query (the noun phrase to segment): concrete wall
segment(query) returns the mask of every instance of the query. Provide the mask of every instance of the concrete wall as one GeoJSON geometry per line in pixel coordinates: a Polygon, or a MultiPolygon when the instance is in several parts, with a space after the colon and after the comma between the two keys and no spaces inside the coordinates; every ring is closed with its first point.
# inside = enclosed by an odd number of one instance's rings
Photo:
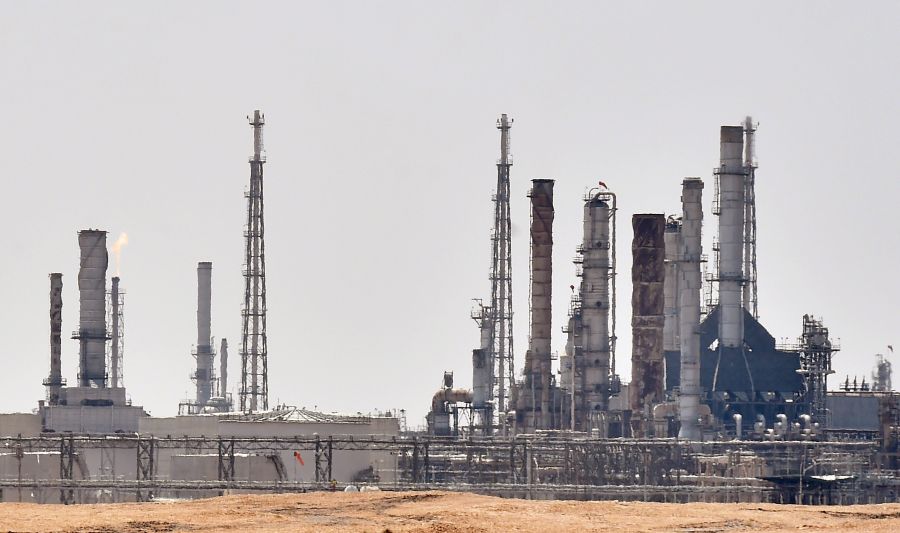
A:
{"type": "Polygon", "coordinates": [[[829,393],[826,397],[826,408],[828,412],[828,428],[838,430],[859,430],[876,431],[880,429],[879,418],[879,398],[876,394],[866,393],[829,393]]]}
{"type": "Polygon", "coordinates": [[[58,406],[45,406],[42,411],[44,430],[58,432],[91,433],[114,433],[118,432],[135,433],[139,431],[139,421],[144,415],[143,408],[134,406],[83,406],[62,405],[58,406]]]}
{"type": "MultiPolygon", "coordinates": [[[[60,456],[58,452],[24,452],[20,457],[13,453],[0,453],[0,479],[7,480],[16,480],[20,479],[24,481],[60,479],[60,456]]],[[[60,489],[24,488],[15,488],[5,487],[0,490],[0,502],[60,503],[60,489]]],[[[84,462],[80,456],[76,456],[73,466],[73,475],[75,479],[83,479],[88,477],[84,469],[84,462]]]]}
{"type": "MultiPolygon", "coordinates": [[[[212,415],[193,415],[168,418],[140,418],[140,431],[142,435],[164,436],[247,437],[291,437],[320,435],[324,441],[329,436],[371,436],[389,437],[399,435],[399,422],[393,418],[372,418],[367,421],[355,423],[341,422],[259,421],[224,420],[212,415]]],[[[392,482],[397,458],[389,452],[371,451],[347,451],[335,450],[333,458],[332,478],[342,482],[351,481],[353,476],[370,467],[380,474],[382,482],[392,482]]],[[[315,456],[312,450],[283,450],[279,455],[286,469],[288,481],[315,481],[315,456]],[[299,452],[303,460],[303,465],[294,455],[295,451],[299,452]]],[[[191,455],[191,450],[161,450],[157,454],[157,472],[159,476],[173,475],[176,462],[186,464],[187,459],[178,459],[183,455],[191,455]]],[[[189,466],[193,468],[208,468],[203,466],[189,466]]],[[[214,472],[218,476],[217,463],[214,472]]],[[[213,449],[204,453],[213,453],[213,449]]]]}
{"type": "MultiPolygon", "coordinates": [[[[173,480],[198,480],[211,481],[218,480],[218,469],[219,463],[217,454],[181,454],[171,457],[169,478],[173,480]]],[[[279,481],[279,477],[274,461],[265,455],[247,454],[235,454],[234,471],[234,480],[241,481],[279,481]]]]}
{"type": "Polygon", "coordinates": [[[218,422],[217,417],[208,415],[198,415],[194,416],[183,416],[162,418],[152,417],[144,417],[140,419],[138,433],[162,437],[171,436],[190,436],[194,437],[205,436],[219,436],[218,422]]]}
{"type": "Polygon", "coordinates": [[[38,436],[41,432],[41,418],[39,415],[30,413],[8,413],[4,414],[0,414],[0,437],[6,436],[10,436],[14,437],[20,435],[24,437],[31,437],[38,436]]]}

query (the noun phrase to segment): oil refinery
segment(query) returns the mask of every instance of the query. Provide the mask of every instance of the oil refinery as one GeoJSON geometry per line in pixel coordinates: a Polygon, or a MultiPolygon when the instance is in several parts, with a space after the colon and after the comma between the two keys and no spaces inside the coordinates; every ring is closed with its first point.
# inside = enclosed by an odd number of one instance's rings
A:
{"type": "Polygon", "coordinates": [[[511,117],[503,113],[496,123],[499,134],[487,294],[470,313],[478,328],[472,352],[458,355],[472,366],[472,388],[457,387],[449,370],[432,396],[419,399],[429,409],[426,430],[407,429],[402,411],[349,415],[329,414],[270,401],[264,196],[264,115],[258,109],[248,117],[252,133],[249,178],[243,222],[243,285],[240,338],[216,337],[211,314],[213,262],[196,257],[196,342],[183,353],[192,360],[192,398],[171,400],[179,415],[154,418],[128,396],[125,385],[125,282],[118,274],[109,279],[107,231],[89,228],[79,231],[78,329],[70,335],[78,344],[78,369],[62,368],[63,274],[49,274],[49,371],[43,383],[47,393],[33,412],[0,414],[0,500],[65,504],[205,497],[230,493],[332,490],[367,484],[386,490],[444,489],[529,498],[829,504],[900,502],[900,395],[891,388],[891,361],[881,354],[871,382],[834,379],[832,363],[841,348],[824,321],[810,313],[798,318],[795,342],[777,342],[760,320],[757,261],[756,124],[751,118],[720,128],[720,157],[710,177],[672,178],[670,196],[682,199],[680,212],[622,213],[618,195],[604,182],[584,183],[586,194],[579,201],[583,227],[572,265],[554,266],[555,179],[530,179],[528,272],[514,281],[528,290],[528,338],[515,338],[513,305],[511,117]],[[567,323],[552,324],[552,296],[571,289],[567,323]],[[631,309],[617,309],[617,279],[631,276],[631,309]],[[236,390],[229,388],[229,338],[240,359],[236,390]],[[631,354],[617,353],[617,340],[630,325],[631,354]],[[565,336],[564,354],[552,351],[555,329],[565,336]],[[616,257],[617,242],[631,242],[631,257],[616,257]],[[711,249],[703,250],[703,230],[717,234],[711,249]],[[623,357],[630,361],[630,376],[617,373],[623,357]],[[703,194],[712,197],[712,213],[703,213],[703,194]]]}

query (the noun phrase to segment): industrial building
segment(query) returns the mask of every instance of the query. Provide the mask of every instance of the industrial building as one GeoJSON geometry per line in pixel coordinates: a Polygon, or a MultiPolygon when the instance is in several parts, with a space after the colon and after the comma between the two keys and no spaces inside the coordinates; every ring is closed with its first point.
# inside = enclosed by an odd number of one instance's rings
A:
{"type": "Polygon", "coordinates": [[[892,391],[890,362],[881,356],[870,386],[846,379],[840,391],[828,390],[833,358],[840,348],[821,319],[804,314],[796,344],[779,345],[758,319],[755,183],[755,126],[752,120],[720,129],[720,158],[710,188],[697,176],[682,179],[680,213],[631,213],[631,374],[627,380],[617,374],[617,276],[624,275],[617,257],[619,204],[617,195],[602,181],[591,187],[577,205],[584,224],[574,260],[575,276],[566,324],[557,324],[565,334],[565,350],[557,362],[553,350],[552,296],[561,270],[553,268],[554,222],[559,208],[554,179],[532,179],[529,194],[529,335],[517,368],[514,347],[512,299],[510,116],[497,119],[500,141],[491,242],[490,297],[477,300],[471,315],[479,328],[478,345],[472,352],[472,389],[458,387],[449,371],[431,398],[427,432],[408,431],[400,413],[339,415],[269,404],[264,203],[264,116],[258,109],[249,118],[253,139],[245,219],[240,373],[235,402],[229,383],[228,341],[223,336],[217,352],[212,318],[213,261],[197,262],[197,337],[192,349],[194,396],[179,402],[178,417],[152,417],[127,399],[124,383],[124,292],[116,275],[107,291],[107,232],[90,228],[79,232],[79,328],[72,335],[80,348],[75,386],[69,386],[62,365],[62,274],[50,274],[50,357],[45,396],[34,413],[0,414],[0,501],[75,503],[206,497],[232,492],[338,490],[352,484],[376,484],[383,489],[408,490],[439,488],[528,498],[637,499],[648,501],[715,501],[845,503],[897,501],[900,494],[900,395],[892,391]],[[703,193],[711,189],[717,228],[712,260],[703,253],[703,193]]]}
{"type": "MultiPolygon", "coordinates": [[[[805,443],[820,442],[823,453],[836,458],[838,441],[871,446],[869,459],[844,457],[823,470],[824,457],[795,464],[793,473],[775,472],[778,459],[766,452],[753,458],[760,466],[755,478],[773,487],[799,483],[787,500],[807,502],[800,487],[821,482],[816,471],[874,483],[867,490],[897,498],[897,470],[885,476],[883,469],[896,469],[900,400],[890,387],[890,366],[881,359],[873,376],[881,393],[849,388],[849,378],[842,392],[828,391],[833,356],[841,349],[821,320],[804,314],[796,343],[779,345],[758,318],[755,124],[749,116],[741,125],[720,128],[720,160],[713,173],[713,213],[717,218],[717,234],[709,261],[702,248],[704,182],[699,177],[683,179],[680,214],[642,213],[632,215],[631,380],[625,384],[616,372],[616,195],[602,182],[584,198],[584,234],[575,259],[578,286],[572,285],[565,352],[554,371],[550,345],[554,200],[552,179],[532,180],[530,226],[530,332],[523,367],[508,396],[516,401],[492,416],[499,423],[489,429],[483,407],[501,405],[491,384],[498,363],[494,288],[498,275],[495,231],[491,306],[480,305],[473,315],[480,327],[480,344],[473,357],[473,392],[455,388],[452,394],[436,394],[429,420],[430,433],[468,438],[474,435],[508,435],[541,441],[553,435],[565,464],[572,462],[571,449],[584,439],[594,443],[624,437],[617,446],[639,446],[639,442],[673,443],[734,442],[731,451],[745,454],[745,442],[779,441],[806,451],[805,443]],[[453,427],[438,413],[453,413],[453,427]],[[854,420],[853,412],[866,412],[854,420]]],[[[509,208],[496,207],[509,187],[509,166],[501,165],[495,204],[495,229],[509,226],[509,208]]],[[[509,152],[508,136],[501,127],[501,163],[509,152]]],[[[690,454],[694,460],[725,461],[690,454]]],[[[499,278],[509,284],[510,272],[499,278]]],[[[629,492],[612,490],[620,498],[629,492]]],[[[499,122],[512,123],[505,114],[499,122]]],[[[699,475],[696,467],[686,472],[699,475]]]]}

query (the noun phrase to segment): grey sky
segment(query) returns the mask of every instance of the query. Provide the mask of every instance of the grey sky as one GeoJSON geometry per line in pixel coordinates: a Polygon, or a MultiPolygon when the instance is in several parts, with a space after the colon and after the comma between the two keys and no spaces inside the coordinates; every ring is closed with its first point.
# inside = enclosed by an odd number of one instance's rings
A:
{"type": "MultiPolygon", "coordinates": [[[[479,334],[468,315],[472,297],[487,297],[492,193],[499,139],[493,123],[501,111],[512,115],[512,205],[517,369],[527,344],[527,190],[532,177],[556,178],[554,346],[561,351],[575,247],[581,238],[581,195],[601,178],[620,196],[619,374],[630,376],[630,214],[678,211],[682,176],[706,179],[705,252],[716,231],[709,211],[720,124],[737,124],[748,113],[758,120],[759,307],[763,323],[776,338],[798,336],[803,312],[821,316],[844,346],[835,359],[836,376],[869,373],[876,353],[898,340],[897,224],[900,68],[900,4],[893,2],[640,3],[456,2],[185,3],[3,2],[0,6],[0,96],[5,103],[0,171],[5,187],[1,323],[4,340],[1,410],[30,410],[45,393],[40,383],[48,371],[48,272],[64,273],[63,332],[77,329],[77,230],[89,227],[128,232],[131,242],[123,252],[122,285],[127,290],[124,379],[132,399],[156,415],[174,415],[179,400],[192,395],[190,350],[196,338],[196,261],[213,260],[213,334],[230,340],[232,392],[239,377],[242,235],[251,133],[244,116],[256,107],[266,112],[266,210],[271,402],[352,412],[405,407],[418,425],[444,369],[455,371],[459,385],[471,384],[470,359],[479,334]]],[[[77,343],[65,340],[63,374],[75,381],[77,343]]]]}

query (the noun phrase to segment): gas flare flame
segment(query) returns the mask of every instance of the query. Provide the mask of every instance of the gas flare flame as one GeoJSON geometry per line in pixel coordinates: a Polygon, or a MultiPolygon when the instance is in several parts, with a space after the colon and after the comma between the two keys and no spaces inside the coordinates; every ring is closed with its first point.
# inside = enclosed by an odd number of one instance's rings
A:
{"type": "Polygon", "coordinates": [[[129,241],[127,233],[122,232],[112,246],[112,249],[115,255],[116,271],[116,276],[120,276],[121,257],[122,247],[128,244],[129,241]]]}

